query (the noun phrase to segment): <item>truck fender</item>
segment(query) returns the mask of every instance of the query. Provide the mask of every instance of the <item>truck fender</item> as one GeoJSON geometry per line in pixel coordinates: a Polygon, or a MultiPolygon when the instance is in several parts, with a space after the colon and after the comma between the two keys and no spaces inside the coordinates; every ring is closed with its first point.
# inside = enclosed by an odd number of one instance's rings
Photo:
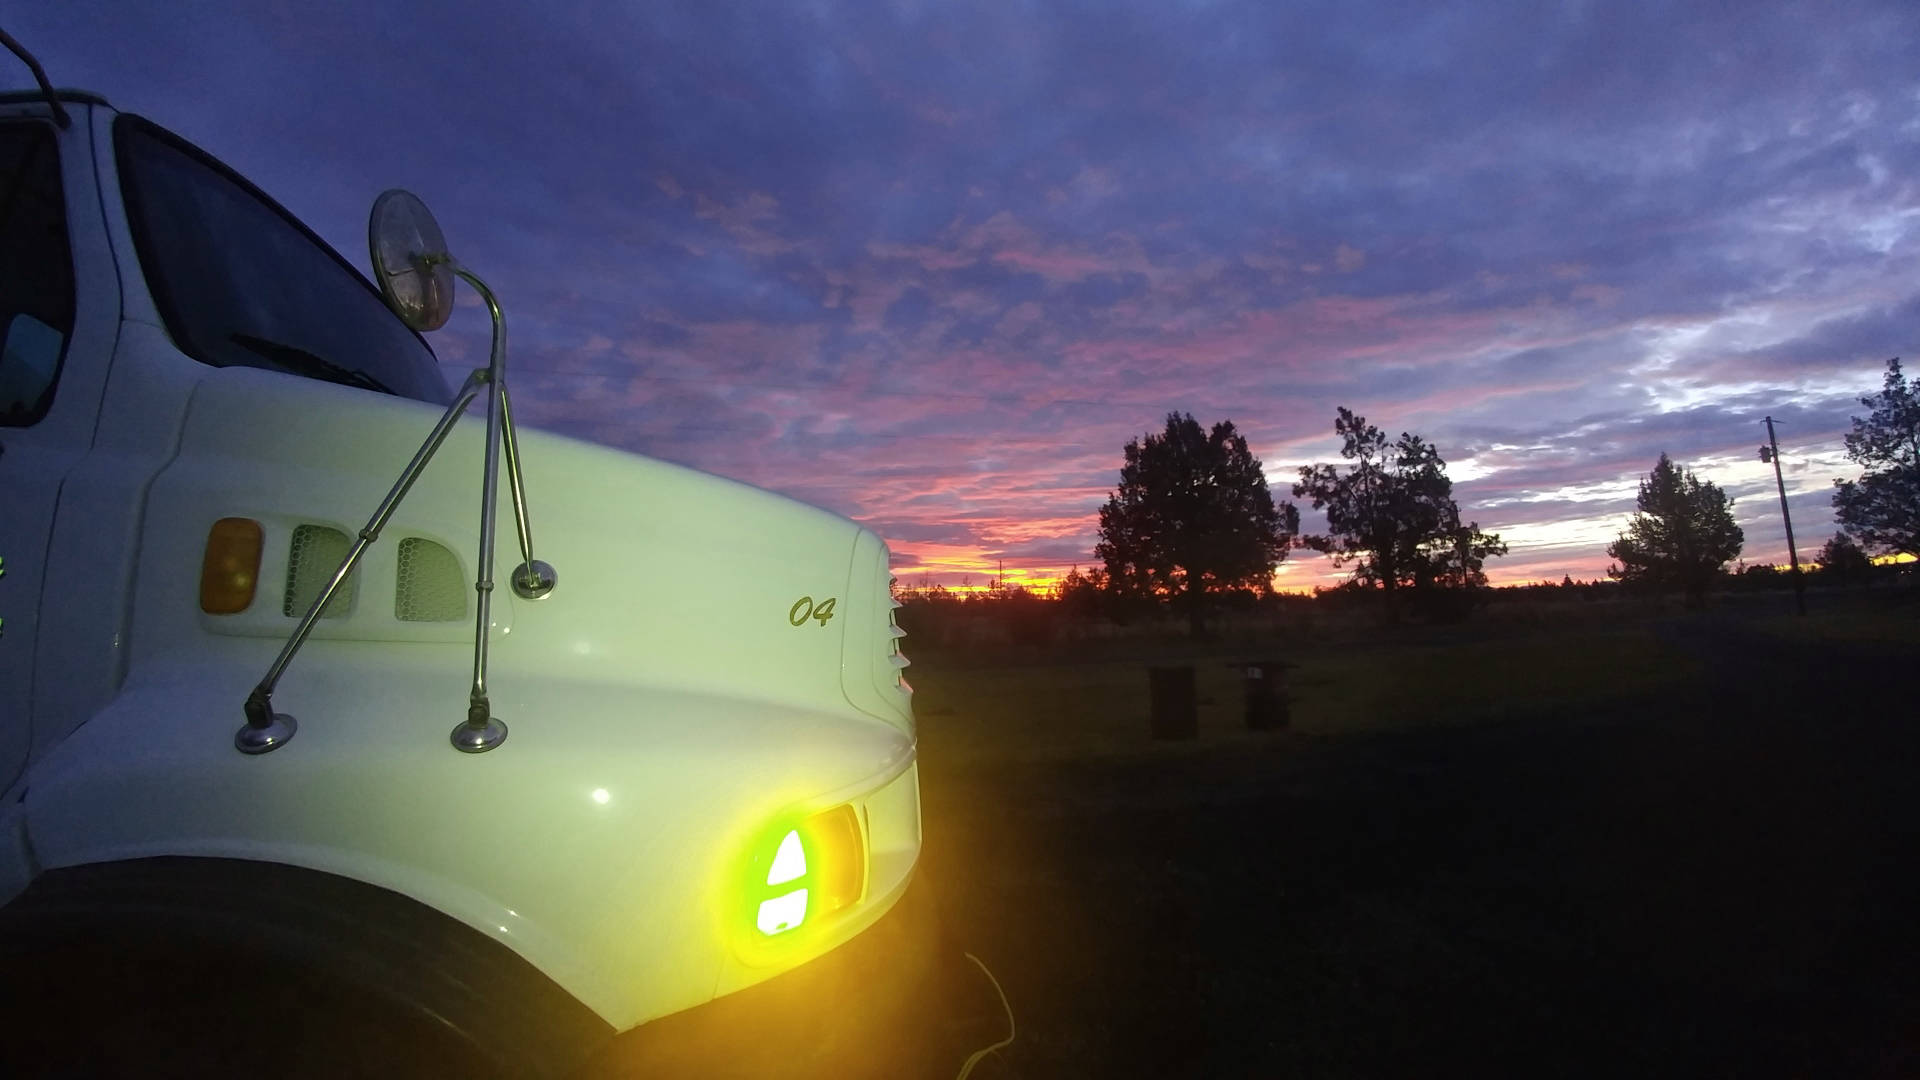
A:
{"type": "MultiPolygon", "coordinates": [[[[614,1036],[608,1024],[511,949],[402,894],[333,874],[271,862],[236,859],[168,856],[49,869],[0,912],[0,956],[20,991],[70,974],[67,957],[90,950],[128,959],[155,948],[169,955],[213,954],[245,961],[234,968],[259,972],[300,1001],[321,985],[354,997],[373,1013],[449,1038],[507,1076],[562,1076],[575,1068],[614,1036]]],[[[275,1016],[231,1016],[235,1039],[275,1037],[275,1016]]],[[[71,1018],[78,1038],[87,1039],[101,1017],[96,1013],[71,1018]]],[[[129,980],[143,983],[149,973],[130,960],[129,980]]],[[[254,992],[243,986],[224,988],[250,1001],[254,992]]]]}

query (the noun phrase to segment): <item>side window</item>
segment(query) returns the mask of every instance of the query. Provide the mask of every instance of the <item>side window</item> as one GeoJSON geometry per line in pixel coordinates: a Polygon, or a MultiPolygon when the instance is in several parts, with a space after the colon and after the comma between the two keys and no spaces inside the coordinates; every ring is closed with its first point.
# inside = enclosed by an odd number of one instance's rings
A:
{"type": "Polygon", "coordinates": [[[205,155],[143,121],[125,115],[115,122],[119,168],[140,263],[160,313],[178,348],[209,365],[257,367],[444,404],[450,398],[434,357],[422,339],[392,314],[366,279],[277,205],[205,155]]]}
{"type": "Polygon", "coordinates": [[[39,123],[0,123],[0,426],[29,426],[43,418],[51,404],[74,321],[74,280],[57,145],[50,129],[39,123]]]}

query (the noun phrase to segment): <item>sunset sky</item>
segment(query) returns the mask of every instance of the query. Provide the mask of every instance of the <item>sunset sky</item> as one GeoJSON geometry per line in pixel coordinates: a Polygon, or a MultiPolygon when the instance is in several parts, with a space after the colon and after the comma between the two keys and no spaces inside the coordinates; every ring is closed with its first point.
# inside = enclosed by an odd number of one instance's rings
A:
{"type": "MultiPolygon", "coordinates": [[[[10,7],[0,23],[37,53],[56,84],[89,88],[182,134],[252,178],[364,269],[366,209],[383,188],[411,187],[435,209],[457,255],[491,281],[508,310],[517,411],[529,422],[762,485],[856,518],[888,539],[902,580],[1041,579],[1092,563],[1097,508],[1116,481],[1123,444],[1178,410],[1240,426],[1281,494],[1306,462],[1333,459],[1336,405],[1438,443],[1465,514],[1512,543],[1493,580],[1600,576],[1642,476],[1664,450],[1732,493],[1752,563],[1786,558],[1771,468],[1756,460],[1766,413],[1776,417],[1802,554],[1831,536],[1831,479],[1854,474],[1839,439],[1892,355],[1920,361],[1920,9],[1912,0],[1834,4],[1003,2],[544,5],[505,3],[78,3],[10,7]]],[[[432,340],[453,381],[485,355],[486,322],[470,309],[432,340]]],[[[1335,580],[1325,559],[1297,556],[1281,572],[1287,587],[1335,580]]],[[[29,85],[10,60],[6,87],[29,85]]]]}

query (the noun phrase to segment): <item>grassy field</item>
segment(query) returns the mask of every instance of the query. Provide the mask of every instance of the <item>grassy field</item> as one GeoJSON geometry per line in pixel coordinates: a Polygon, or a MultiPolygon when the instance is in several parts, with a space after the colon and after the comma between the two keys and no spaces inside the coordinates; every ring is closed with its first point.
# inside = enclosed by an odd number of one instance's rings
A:
{"type": "Polygon", "coordinates": [[[1453,629],[1336,627],[1205,645],[1169,640],[1068,641],[1052,649],[913,649],[927,842],[924,871],[956,942],[992,965],[1020,1016],[1020,1040],[975,1077],[1521,1074],[1920,1075],[1919,877],[1909,867],[1920,846],[1920,726],[1913,723],[1914,607],[1819,597],[1812,618],[1793,617],[1790,597],[1774,596],[1699,613],[1513,612],[1453,629]],[[1168,743],[1148,738],[1147,667],[1191,663],[1200,695],[1198,740],[1168,743]],[[1242,726],[1239,660],[1289,660],[1293,729],[1251,733],[1242,726]]]}
{"type": "Polygon", "coordinates": [[[1284,677],[1294,733],[1328,736],[1550,716],[1636,699],[1683,681],[1698,672],[1697,661],[1661,644],[1650,624],[1622,627],[1581,627],[1559,633],[1475,631],[1449,643],[1424,634],[1287,649],[1264,645],[1172,643],[1146,655],[1133,643],[1114,647],[1121,656],[982,661],[936,655],[916,660],[911,672],[925,755],[945,765],[959,768],[1007,761],[1057,761],[1146,754],[1181,754],[1265,737],[1244,727],[1244,671],[1247,661],[1276,659],[1292,665],[1284,677]],[[1154,666],[1191,666],[1195,670],[1200,738],[1197,743],[1153,741],[1149,731],[1148,668],[1154,666]]]}
{"type": "Polygon", "coordinates": [[[1894,645],[1920,650],[1920,613],[1912,610],[1822,610],[1817,606],[1805,617],[1783,613],[1776,613],[1753,621],[1757,629],[1785,641],[1813,645],[1849,644],[1871,646],[1894,645]]]}

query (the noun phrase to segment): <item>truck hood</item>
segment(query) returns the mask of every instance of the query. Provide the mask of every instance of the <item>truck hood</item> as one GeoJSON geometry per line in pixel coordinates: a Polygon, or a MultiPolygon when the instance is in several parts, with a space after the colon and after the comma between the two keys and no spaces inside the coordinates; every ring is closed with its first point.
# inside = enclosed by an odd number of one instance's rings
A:
{"type": "MultiPolygon", "coordinates": [[[[525,601],[507,586],[521,556],[504,468],[499,489],[492,600],[490,682],[501,714],[539,706],[516,695],[516,674],[563,682],[619,684],[832,711],[855,707],[898,728],[911,729],[904,701],[883,701],[872,691],[893,684],[885,544],[849,520],[787,498],[710,474],[524,427],[519,433],[535,556],[557,568],[558,586],[544,599],[525,601]]],[[[193,395],[176,460],[155,480],[133,646],[135,666],[201,645],[172,634],[139,634],[141,612],[197,608],[188,567],[198,569],[208,527],[220,517],[260,520],[266,536],[257,597],[237,615],[194,615],[216,639],[257,656],[261,672],[306,606],[296,585],[304,535],[326,528],[340,547],[357,535],[440,415],[434,406],[273,373],[235,368],[211,371],[193,395]]],[[[483,402],[476,402],[454,430],[362,560],[345,613],[324,619],[296,667],[310,666],[336,642],[378,642],[448,672],[449,712],[461,711],[470,663],[485,424],[483,402]],[[409,558],[425,542],[437,546],[434,559],[409,558]]]]}

